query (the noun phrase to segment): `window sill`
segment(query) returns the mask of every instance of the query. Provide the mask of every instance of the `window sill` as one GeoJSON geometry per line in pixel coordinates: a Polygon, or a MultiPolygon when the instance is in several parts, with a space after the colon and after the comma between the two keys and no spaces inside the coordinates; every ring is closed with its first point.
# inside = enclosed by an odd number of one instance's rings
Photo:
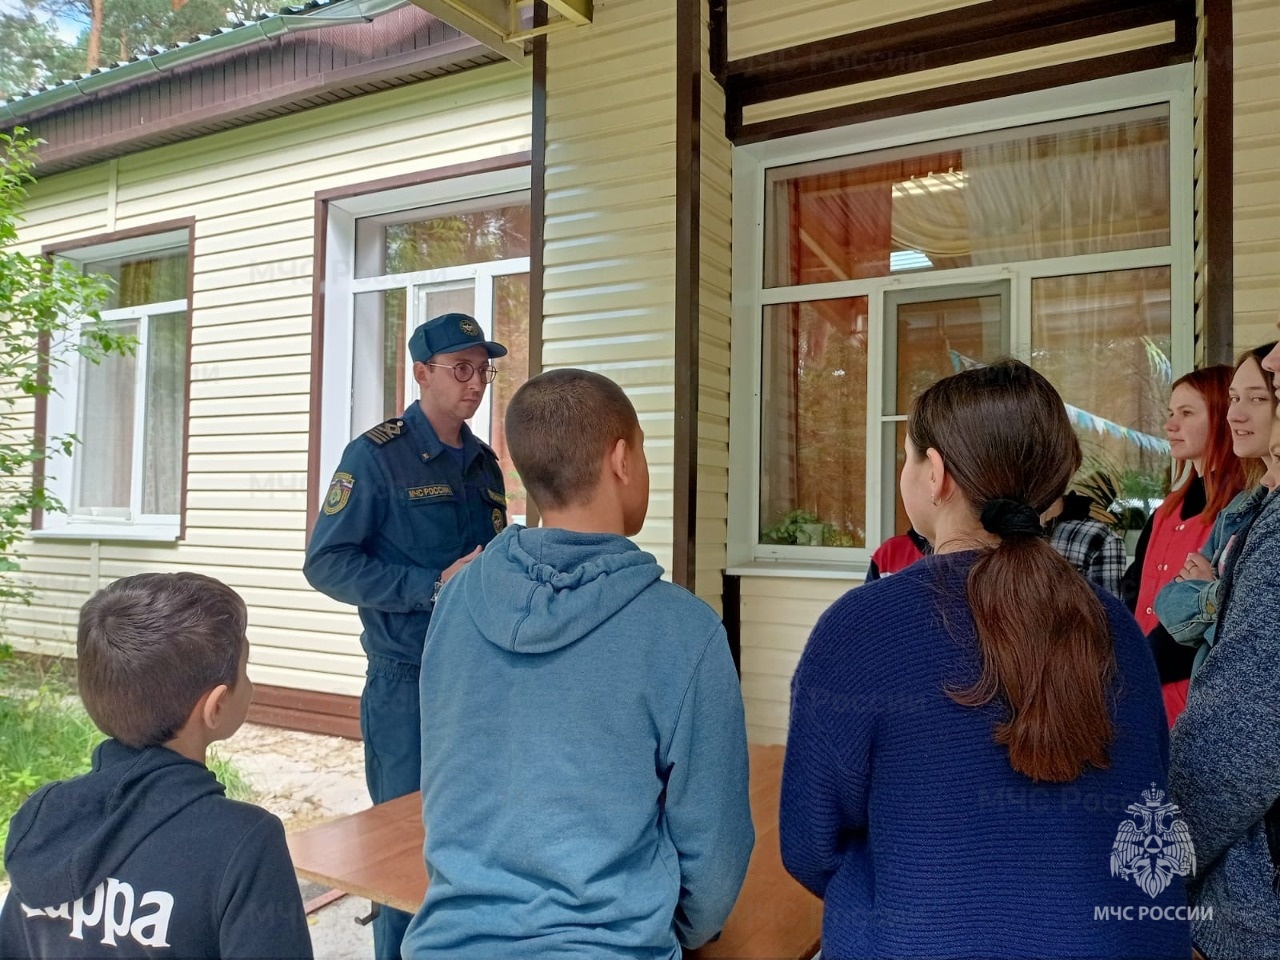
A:
{"type": "Polygon", "coordinates": [[[746,577],[770,577],[843,580],[860,583],[865,579],[867,562],[844,562],[825,560],[806,561],[787,558],[775,560],[756,560],[729,566],[725,571],[728,575],[746,577]]]}
{"type": "Polygon", "coordinates": [[[180,536],[180,524],[142,524],[132,525],[70,523],[65,525],[31,531],[30,537],[33,541],[52,540],[96,541],[142,541],[164,543],[177,541],[180,536]]]}

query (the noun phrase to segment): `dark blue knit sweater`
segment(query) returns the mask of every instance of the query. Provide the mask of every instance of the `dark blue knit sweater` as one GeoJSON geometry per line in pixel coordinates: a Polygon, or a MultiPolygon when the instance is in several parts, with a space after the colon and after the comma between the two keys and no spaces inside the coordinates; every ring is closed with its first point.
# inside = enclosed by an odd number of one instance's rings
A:
{"type": "Polygon", "coordinates": [[[1178,875],[1153,899],[1132,880],[1111,874],[1112,847],[1122,821],[1139,822],[1125,808],[1144,804],[1144,790],[1166,791],[1167,732],[1157,675],[1146,640],[1120,601],[1101,593],[1115,638],[1117,666],[1110,769],[1090,770],[1068,784],[1037,783],[1010,768],[1006,749],[992,741],[999,708],[962,708],[944,694],[944,685],[966,686],[977,677],[981,663],[963,586],[976,553],[930,557],[895,576],[851,591],[835,603],[816,625],[794,678],[780,817],[783,860],[791,874],[824,899],[823,960],[857,957],[993,958],[998,957],[1188,957],[1190,945],[1184,884],[1178,875]]]}

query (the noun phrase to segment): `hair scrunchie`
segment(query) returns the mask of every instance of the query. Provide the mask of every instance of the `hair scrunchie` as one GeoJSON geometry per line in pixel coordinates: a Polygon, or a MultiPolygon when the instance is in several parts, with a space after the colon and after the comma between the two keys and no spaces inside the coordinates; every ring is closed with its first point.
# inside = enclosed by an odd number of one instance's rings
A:
{"type": "Polygon", "coordinates": [[[1029,504],[1019,500],[1004,498],[997,498],[989,501],[983,506],[980,517],[981,523],[984,529],[1004,539],[1019,537],[1036,537],[1045,534],[1039,515],[1029,504]]]}

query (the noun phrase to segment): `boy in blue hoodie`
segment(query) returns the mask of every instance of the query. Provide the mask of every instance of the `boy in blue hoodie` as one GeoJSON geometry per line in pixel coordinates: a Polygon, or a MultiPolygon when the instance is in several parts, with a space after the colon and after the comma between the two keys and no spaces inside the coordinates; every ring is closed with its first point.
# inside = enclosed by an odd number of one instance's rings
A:
{"type": "Polygon", "coordinates": [[[647,512],[649,480],[641,430],[632,404],[617,385],[598,374],[564,368],[534,377],[517,391],[506,414],[506,437],[515,466],[543,518],[543,528],[507,527],[440,595],[427,637],[421,670],[422,766],[428,893],[401,946],[406,959],[675,958],[717,935],[737,898],[754,841],[748,790],[747,750],[741,693],[722,625],[708,605],[663,579],[657,561],[627,538],[639,532],[647,512]]]}
{"type": "Polygon", "coordinates": [[[81,609],[77,643],[79,690],[87,712],[108,738],[94,750],[91,773],[37,789],[12,819],[4,857],[13,884],[0,917],[0,958],[267,958],[311,958],[313,948],[281,821],[259,807],[230,800],[205,763],[208,745],[232,735],[245,719],[254,688],[247,676],[246,608],[240,596],[219,581],[192,573],[140,575],[119,580],[94,595],[81,609]]]}

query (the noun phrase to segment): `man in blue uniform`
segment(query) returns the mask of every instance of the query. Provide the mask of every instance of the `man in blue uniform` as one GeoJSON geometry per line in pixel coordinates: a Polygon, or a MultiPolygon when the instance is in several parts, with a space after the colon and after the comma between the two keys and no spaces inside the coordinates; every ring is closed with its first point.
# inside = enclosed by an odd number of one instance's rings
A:
{"type": "MultiPolygon", "coordinates": [[[[496,454],[466,427],[496,372],[490,360],[506,355],[506,347],[485,339],[477,322],[467,315],[452,312],[423,323],[411,336],[409,350],[420,395],[403,413],[355,438],[346,448],[326,494],[307,551],[304,572],[312,586],[335,599],[356,605],[363,625],[361,641],[369,662],[360,708],[367,786],[375,804],[412,792],[420,787],[420,734],[418,676],[428,624],[440,589],[506,525],[504,482],[496,454]]],[[[374,925],[375,956],[380,960],[399,957],[400,944],[411,915],[382,906],[374,925]]]]}

